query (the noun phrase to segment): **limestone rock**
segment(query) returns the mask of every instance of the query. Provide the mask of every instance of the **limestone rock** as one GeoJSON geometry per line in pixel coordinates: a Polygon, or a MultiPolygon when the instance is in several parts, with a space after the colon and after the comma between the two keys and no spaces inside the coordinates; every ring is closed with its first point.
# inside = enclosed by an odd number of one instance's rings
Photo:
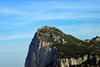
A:
{"type": "MultiPolygon", "coordinates": [[[[55,43],[60,44],[69,45],[68,43],[70,43],[64,38],[64,34],[60,34],[63,32],[58,31],[58,29],[54,27],[50,27],[44,26],[46,27],[39,28],[37,32],[35,33],[34,37],[31,42],[29,48],[29,49],[26,59],[25,63],[25,67],[73,67],[71,66],[80,67],[84,67],[85,63],[87,63],[87,61],[92,61],[90,60],[95,61],[93,60],[97,61],[93,63],[97,64],[97,67],[99,67],[100,65],[98,65],[100,62],[100,57],[97,55],[90,54],[86,54],[82,57],[78,56],[77,58],[73,57],[69,58],[65,57],[66,58],[62,57],[58,57],[57,55],[58,49],[55,45],[55,43]]],[[[80,45],[81,47],[82,43],[80,44],[81,41],[77,39],[75,40],[77,41],[75,44],[78,44],[79,47],[80,45]],[[78,43],[77,42],[78,42],[80,42],[78,43]]],[[[63,55],[65,53],[63,52],[58,52],[63,55]]],[[[87,64],[87,67],[91,66],[92,67],[90,64],[87,64]]],[[[71,39],[69,36],[69,40],[71,39]]],[[[74,43],[74,41],[70,42],[72,43],[72,42],[74,43]]]]}

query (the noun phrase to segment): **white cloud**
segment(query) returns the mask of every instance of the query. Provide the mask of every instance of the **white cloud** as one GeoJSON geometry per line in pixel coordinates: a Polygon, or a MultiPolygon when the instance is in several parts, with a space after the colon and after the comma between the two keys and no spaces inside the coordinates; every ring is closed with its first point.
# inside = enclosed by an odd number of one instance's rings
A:
{"type": "MultiPolygon", "coordinates": [[[[16,29],[23,28],[20,26],[22,26],[26,29],[25,27],[27,27],[29,26],[26,24],[32,23],[34,26],[33,21],[47,20],[58,19],[71,20],[75,19],[74,20],[88,19],[86,20],[90,19],[88,20],[92,19],[90,20],[96,19],[100,19],[100,12],[99,14],[100,8],[99,10],[100,6],[100,5],[95,2],[93,3],[94,2],[90,3],[85,1],[81,2],[83,1],[79,2],[35,2],[31,1],[33,2],[28,2],[25,4],[15,6],[5,7],[0,6],[0,15],[1,13],[0,19],[1,17],[0,21],[1,20],[0,22],[1,26],[0,24],[1,29],[16,29]],[[26,25],[27,25],[27,26],[23,26],[26,25]],[[17,21],[18,20],[20,21],[17,21]]],[[[94,29],[94,32],[98,32],[98,28],[97,31],[93,27],[93,30],[87,26],[83,26],[81,24],[81,28],[80,25],[78,28],[77,26],[77,25],[75,26],[66,27],[72,30],[74,30],[73,28],[76,28],[78,29],[76,33],[77,34],[78,32],[83,34],[91,32],[92,33],[94,29]],[[83,30],[82,28],[83,27],[83,30]]],[[[30,35],[25,35],[25,34],[23,35],[19,36],[21,35],[14,36],[4,37],[0,39],[1,40],[17,39],[18,38],[30,37],[30,35]]],[[[74,33],[72,31],[70,32],[74,33]]]]}
{"type": "Polygon", "coordinates": [[[74,36],[78,38],[83,40],[89,38],[90,39],[96,36],[100,36],[100,24],[97,24],[93,23],[95,24],[91,23],[84,23],[86,24],[76,25],[62,26],[58,26],[58,28],[59,28],[64,32],[67,34],[73,35],[74,36]]]}
{"type": "Polygon", "coordinates": [[[32,38],[34,36],[31,34],[21,34],[19,35],[14,35],[2,37],[0,37],[0,41],[5,40],[17,39],[26,38],[32,38]]]}
{"type": "MultiPolygon", "coordinates": [[[[27,49],[26,48],[28,47],[18,47],[14,48],[12,47],[10,48],[10,47],[5,50],[5,47],[4,49],[0,48],[3,50],[0,50],[0,53],[13,52],[23,52],[21,51],[25,52],[26,51],[27,53],[27,49]]],[[[10,44],[9,46],[11,46],[10,44]]]]}
{"type": "Polygon", "coordinates": [[[0,13],[7,15],[8,14],[12,14],[17,15],[18,14],[22,14],[23,12],[16,10],[12,9],[12,8],[0,7],[0,13]]]}
{"type": "MultiPolygon", "coordinates": [[[[5,15],[11,16],[12,15],[16,15],[11,17],[13,18],[11,19],[10,17],[10,19],[8,18],[9,20],[41,20],[56,19],[63,19],[67,20],[72,19],[89,18],[100,18],[100,13],[93,13],[96,11],[100,11],[98,10],[100,7],[100,5],[95,3],[91,3],[84,1],[74,2],[76,3],[72,2],[73,3],[69,2],[37,2],[32,1],[28,2],[24,5],[19,5],[18,9],[17,7],[5,8],[7,7],[0,7],[1,9],[0,8],[0,13],[5,14],[0,16],[2,16],[6,17],[5,15]],[[12,17],[16,17],[14,18],[12,17]]],[[[6,20],[6,18],[3,19],[6,20]]],[[[1,20],[3,20],[2,18],[1,20]]]]}

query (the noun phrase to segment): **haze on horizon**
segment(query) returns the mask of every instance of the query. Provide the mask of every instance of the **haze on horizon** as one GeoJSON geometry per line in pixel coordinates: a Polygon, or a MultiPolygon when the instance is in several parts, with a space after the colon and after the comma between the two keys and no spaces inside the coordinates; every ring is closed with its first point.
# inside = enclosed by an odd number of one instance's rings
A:
{"type": "Polygon", "coordinates": [[[46,25],[47,26],[52,26],[56,27],[65,33],[68,34],[75,36],[77,38],[82,39],[80,40],[90,39],[96,36],[100,36],[100,0],[79,0],[42,0],[5,0],[0,0],[0,67],[24,67],[25,59],[27,55],[28,49],[28,47],[30,43],[32,38],[33,38],[34,34],[37,30],[39,28],[46,25]]]}

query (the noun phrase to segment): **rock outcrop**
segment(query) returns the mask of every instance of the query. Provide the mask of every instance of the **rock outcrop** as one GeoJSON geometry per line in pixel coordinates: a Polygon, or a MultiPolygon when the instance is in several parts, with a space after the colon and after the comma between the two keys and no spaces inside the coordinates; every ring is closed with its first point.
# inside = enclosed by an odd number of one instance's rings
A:
{"type": "Polygon", "coordinates": [[[53,45],[53,44],[49,42],[41,41],[38,36],[38,33],[36,33],[29,47],[29,51],[26,59],[25,67],[55,67],[56,51],[56,50],[53,45]]]}
{"type": "Polygon", "coordinates": [[[83,57],[78,57],[78,58],[57,58],[58,59],[58,63],[57,63],[58,64],[57,67],[83,67],[86,66],[86,67],[97,67],[98,66],[99,67],[100,65],[99,65],[100,57],[98,55],[88,55],[88,54],[83,57]],[[91,60],[92,64],[90,63],[91,60]],[[95,64],[95,66],[92,65],[95,64]],[[96,65],[98,65],[96,66],[96,65]]]}
{"type": "MultiPolygon", "coordinates": [[[[96,67],[100,65],[99,62],[100,64],[100,57],[97,55],[92,55],[91,53],[89,54],[85,54],[82,56],[74,55],[78,57],[74,58],[76,57],[70,57],[70,58],[65,56],[66,52],[64,51],[60,51],[64,49],[63,48],[61,49],[57,49],[60,47],[55,45],[56,44],[64,44],[61,46],[65,45],[63,46],[69,45],[70,42],[64,38],[65,36],[65,34],[58,30],[58,29],[54,27],[50,27],[44,26],[46,27],[43,27],[39,29],[38,30],[35,34],[33,40],[32,38],[32,42],[30,44],[28,54],[26,58],[25,65],[25,67],[73,67],[71,66],[75,67],[73,66],[78,67],[84,67],[86,63],[87,67],[91,67],[91,63],[87,63],[92,60],[93,61],[95,60],[94,64],[96,64],[96,67]],[[63,56],[60,56],[61,55],[63,56]]],[[[83,41],[81,41],[77,39],[76,40],[74,40],[78,42],[74,44],[78,44],[78,46],[81,46],[82,42],[81,44],[79,43],[83,41]]],[[[71,40],[71,38],[68,39],[71,40]]],[[[73,40],[73,42],[72,45],[74,42],[73,40]]],[[[74,39],[73,37],[72,39],[74,39]]]]}

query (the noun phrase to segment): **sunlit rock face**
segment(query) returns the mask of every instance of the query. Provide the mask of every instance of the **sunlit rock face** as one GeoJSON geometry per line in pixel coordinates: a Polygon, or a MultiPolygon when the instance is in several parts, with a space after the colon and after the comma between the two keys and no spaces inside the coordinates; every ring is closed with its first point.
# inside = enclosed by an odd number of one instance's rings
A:
{"type": "MultiPolygon", "coordinates": [[[[63,52],[59,52],[57,47],[55,46],[56,42],[57,44],[61,44],[65,45],[63,44],[68,44],[68,41],[64,39],[64,38],[57,34],[62,33],[56,30],[59,30],[54,27],[46,27],[48,26],[40,28],[39,28],[37,32],[35,33],[34,37],[31,42],[30,44],[28,53],[26,59],[25,63],[25,67],[99,67],[100,65],[100,57],[97,55],[92,54],[90,53],[91,54],[86,54],[81,57],[79,55],[77,58],[73,57],[67,58],[69,57],[60,57],[57,55],[57,51],[58,52],[62,54],[64,54],[63,52]],[[90,61],[94,61],[92,62],[90,64],[90,61]],[[95,65],[90,65],[93,63],[95,65]]],[[[81,44],[82,43],[77,44],[80,46],[81,44]]],[[[61,35],[64,36],[64,34],[61,35]]]]}
{"type": "Polygon", "coordinates": [[[58,58],[58,62],[59,60],[58,65],[60,67],[73,67],[71,66],[76,67],[84,67],[86,62],[90,60],[92,63],[92,60],[94,64],[97,64],[97,66],[93,66],[90,64],[87,65],[86,63],[87,67],[99,67],[100,65],[98,65],[99,61],[100,61],[100,57],[96,55],[95,56],[91,55],[85,55],[84,57],[72,58],[58,58]],[[94,59],[96,60],[93,60],[94,59]]]}

